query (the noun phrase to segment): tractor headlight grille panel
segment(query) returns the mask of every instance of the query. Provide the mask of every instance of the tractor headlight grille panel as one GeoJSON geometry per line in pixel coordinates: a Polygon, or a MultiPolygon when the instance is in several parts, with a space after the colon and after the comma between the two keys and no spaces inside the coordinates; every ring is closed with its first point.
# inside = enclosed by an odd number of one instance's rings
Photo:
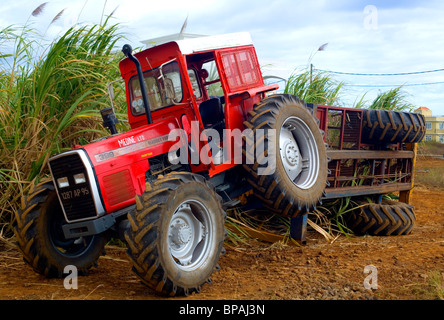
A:
{"type": "Polygon", "coordinates": [[[56,156],[50,159],[49,165],[55,184],[57,193],[61,203],[67,222],[79,221],[94,218],[105,213],[103,207],[98,190],[93,169],[86,154],[83,150],[73,150],[56,156]]]}

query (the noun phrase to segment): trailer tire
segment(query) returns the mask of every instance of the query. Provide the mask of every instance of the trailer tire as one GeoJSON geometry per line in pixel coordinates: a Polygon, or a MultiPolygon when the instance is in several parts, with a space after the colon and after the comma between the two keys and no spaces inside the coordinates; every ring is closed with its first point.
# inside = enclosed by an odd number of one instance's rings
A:
{"type": "Polygon", "coordinates": [[[185,172],[172,172],[147,185],[147,190],[140,196],[136,196],[136,209],[128,215],[130,227],[125,234],[125,238],[128,245],[127,253],[133,265],[133,270],[142,280],[146,285],[154,290],[159,294],[168,296],[185,295],[200,291],[202,285],[211,282],[210,277],[214,270],[219,269],[218,261],[223,250],[223,244],[226,234],[224,224],[226,215],[221,205],[221,199],[203,177],[199,175],[185,172]]]}
{"type": "Polygon", "coordinates": [[[416,219],[413,206],[405,203],[396,201],[384,200],[381,204],[373,203],[361,203],[356,210],[353,210],[348,216],[346,221],[347,227],[355,233],[355,234],[362,235],[366,234],[376,236],[388,236],[405,235],[410,234],[415,223],[416,219]]]}
{"type": "Polygon", "coordinates": [[[90,268],[97,265],[98,258],[105,253],[104,248],[107,240],[107,236],[103,234],[73,239],[65,239],[61,227],[65,222],[64,216],[52,180],[46,179],[34,187],[25,199],[25,207],[15,213],[14,232],[16,237],[18,249],[22,252],[24,260],[26,263],[33,267],[34,271],[48,278],[60,278],[64,276],[64,270],[66,266],[71,265],[76,267],[78,275],[87,275],[90,268]]]}
{"type": "Polygon", "coordinates": [[[402,142],[409,143],[413,143],[420,142],[424,137],[426,130],[424,116],[418,113],[404,112],[385,110],[368,109],[363,111],[363,119],[361,139],[363,143],[379,144],[396,143],[402,142]]]}
{"type": "Polygon", "coordinates": [[[248,180],[254,189],[254,194],[262,201],[263,205],[279,215],[292,217],[305,214],[315,208],[322,196],[327,182],[327,164],[326,147],[317,120],[305,103],[295,96],[287,94],[274,94],[257,103],[249,113],[244,125],[251,131],[245,135],[244,148],[244,167],[248,174],[248,180]],[[269,141],[275,141],[276,152],[272,149],[274,144],[269,141]]]}

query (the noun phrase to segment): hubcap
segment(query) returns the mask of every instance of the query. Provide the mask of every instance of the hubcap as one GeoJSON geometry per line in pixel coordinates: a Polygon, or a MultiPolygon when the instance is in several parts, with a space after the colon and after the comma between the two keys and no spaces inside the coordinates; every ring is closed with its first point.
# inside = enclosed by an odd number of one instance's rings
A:
{"type": "Polygon", "coordinates": [[[297,117],[289,117],[284,122],[281,128],[279,136],[279,144],[281,160],[286,173],[290,180],[297,186],[302,189],[307,189],[313,186],[317,179],[319,171],[319,157],[317,145],[314,137],[311,131],[305,122],[301,119],[297,117]]]}
{"type": "Polygon", "coordinates": [[[188,200],[180,204],[173,215],[168,228],[168,232],[167,243],[170,254],[172,258],[179,268],[186,270],[193,270],[199,267],[205,260],[213,241],[211,229],[211,217],[207,208],[200,202],[196,200],[188,200]]]}
{"type": "Polygon", "coordinates": [[[283,156],[286,161],[286,165],[291,168],[300,172],[301,168],[300,167],[301,162],[299,160],[300,156],[299,149],[296,143],[295,143],[294,139],[289,138],[285,141],[284,145],[284,149],[283,156]]]}

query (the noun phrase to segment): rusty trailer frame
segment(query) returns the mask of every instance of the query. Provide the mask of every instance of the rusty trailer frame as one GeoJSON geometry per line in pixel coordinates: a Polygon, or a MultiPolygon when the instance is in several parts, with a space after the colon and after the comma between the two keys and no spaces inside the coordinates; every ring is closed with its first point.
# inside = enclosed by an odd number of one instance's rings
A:
{"type": "MultiPolygon", "coordinates": [[[[413,173],[416,160],[416,143],[372,144],[361,143],[362,122],[364,110],[359,109],[335,107],[309,104],[308,106],[319,121],[319,127],[324,135],[324,141],[327,147],[328,171],[327,186],[322,199],[328,199],[365,196],[377,196],[379,202],[384,194],[399,192],[399,201],[403,202],[408,204],[413,187],[414,177],[413,173]]],[[[306,244],[307,215],[291,218],[290,231],[291,238],[302,244],[306,244]]]]}
{"type": "Polygon", "coordinates": [[[313,112],[319,121],[319,127],[324,133],[324,140],[327,146],[328,167],[329,171],[328,182],[324,195],[324,199],[370,195],[378,195],[399,192],[400,201],[409,203],[409,198],[413,185],[413,173],[416,156],[416,143],[374,144],[361,143],[363,109],[344,108],[319,105],[313,107],[313,112]]]}

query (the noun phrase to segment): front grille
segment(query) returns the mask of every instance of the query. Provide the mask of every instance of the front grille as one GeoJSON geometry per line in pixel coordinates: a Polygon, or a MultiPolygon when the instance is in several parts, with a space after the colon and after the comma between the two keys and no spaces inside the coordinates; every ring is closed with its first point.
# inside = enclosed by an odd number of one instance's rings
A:
{"type": "Polygon", "coordinates": [[[97,214],[90,182],[89,181],[90,177],[88,177],[87,170],[79,154],[77,153],[72,153],[65,156],[58,156],[57,158],[51,159],[49,163],[56,187],[66,216],[68,221],[73,221],[96,217],[97,214]],[[74,175],[83,173],[86,179],[85,183],[76,184],[74,180],[74,175]],[[68,178],[69,186],[61,188],[57,185],[57,180],[64,177],[68,178]]]}

